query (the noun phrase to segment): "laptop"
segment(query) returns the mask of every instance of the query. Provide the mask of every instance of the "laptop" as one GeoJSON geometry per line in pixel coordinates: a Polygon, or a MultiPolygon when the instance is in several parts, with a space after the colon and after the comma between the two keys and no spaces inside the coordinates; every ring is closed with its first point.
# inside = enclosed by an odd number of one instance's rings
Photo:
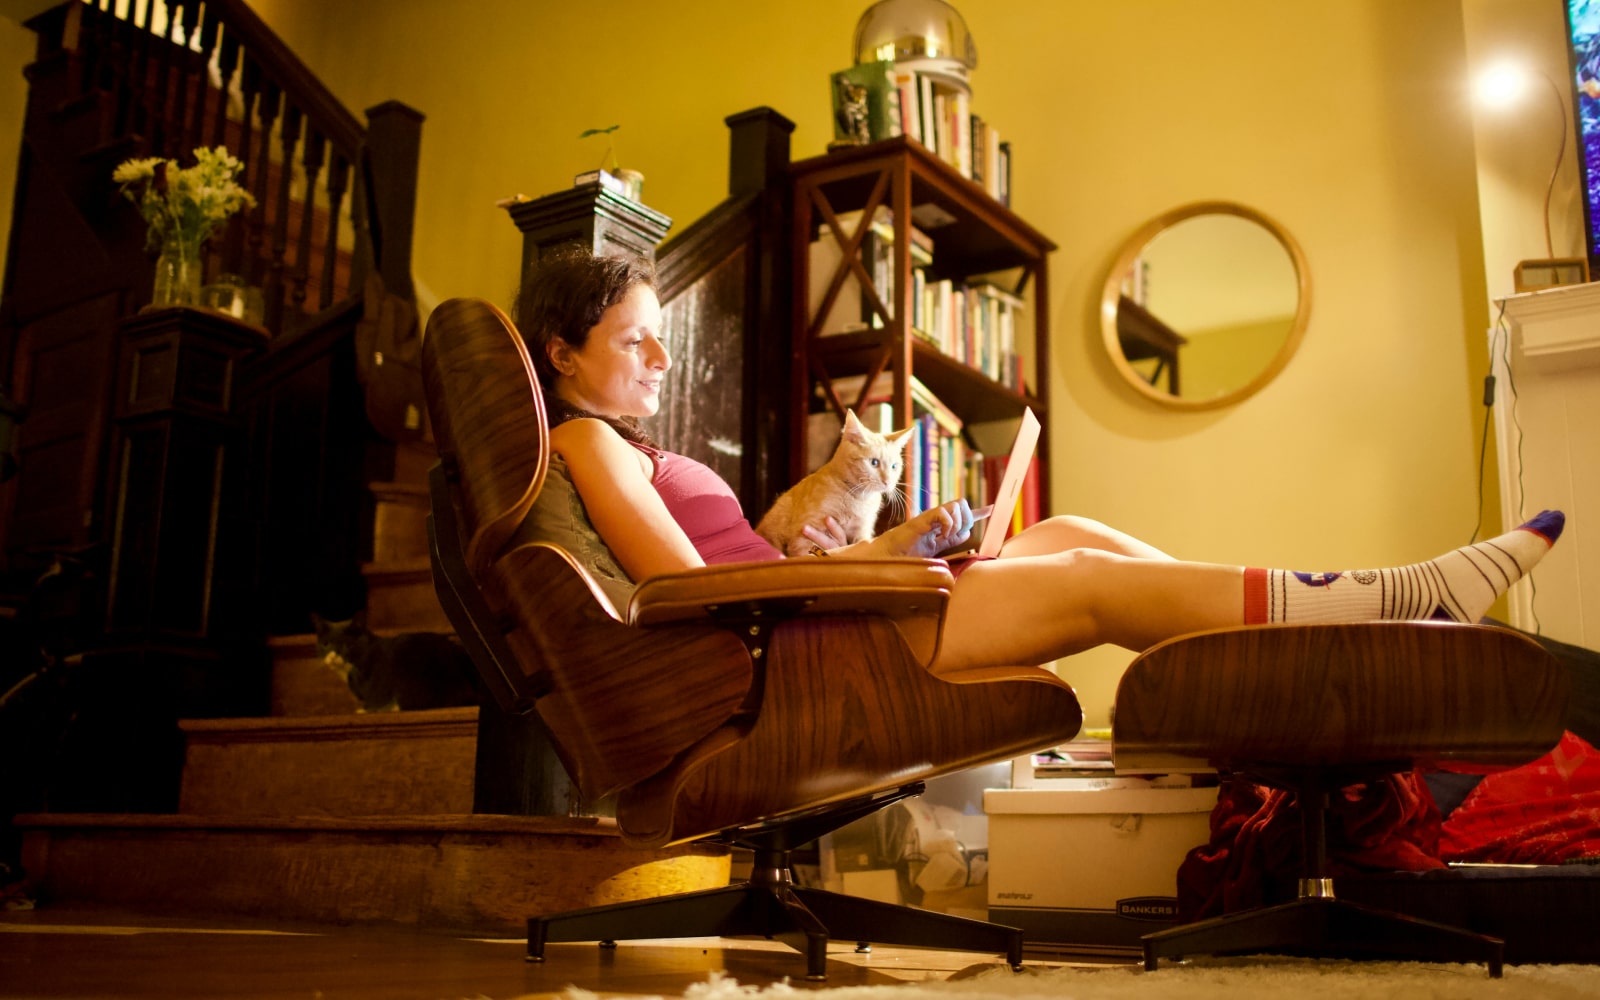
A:
{"type": "Polygon", "coordinates": [[[975,520],[989,519],[990,523],[985,526],[980,543],[975,550],[943,556],[948,560],[997,557],[1008,534],[1008,528],[1017,504],[1025,477],[1031,465],[1040,433],[1040,423],[1031,408],[1025,408],[1021,423],[1014,441],[992,505],[974,510],[975,520]]]}

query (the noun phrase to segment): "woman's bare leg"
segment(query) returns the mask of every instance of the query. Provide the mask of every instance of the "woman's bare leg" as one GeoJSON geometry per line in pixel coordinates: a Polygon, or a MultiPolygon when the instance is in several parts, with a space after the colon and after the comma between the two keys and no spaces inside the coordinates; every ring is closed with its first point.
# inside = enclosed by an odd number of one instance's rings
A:
{"type": "Polygon", "coordinates": [[[1173,560],[1171,556],[1132,536],[1089,518],[1066,515],[1050,517],[1030,526],[1005,543],[999,558],[1046,555],[1082,548],[1096,549],[1142,559],[1173,560]]]}
{"type": "Polygon", "coordinates": [[[1498,596],[1532,569],[1560,537],[1566,520],[1560,511],[1548,510],[1510,532],[1444,554],[1427,562],[1383,569],[1317,573],[1244,568],[1149,557],[1119,534],[1077,522],[1058,523],[1034,542],[1021,535],[1007,546],[1005,558],[967,566],[953,589],[938,665],[942,667],[1042,662],[1109,642],[1138,652],[1163,639],[1193,631],[1258,622],[1309,622],[1440,619],[1475,622],[1498,596]],[[1087,535],[1139,555],[1092,546],[1034,555],[1019,554],[1019,549],[1082,538],[1087,535]]]}
{"type": "Polygon", "coordinates": [[[937,665],[941,667],[1040,663],[1109,642],[1138,652],[1163,639],[1193,631],[1243,624],[1243,568],[1131,556],[1095,548],[1079,548],[1038,556],[1013,556],[966,567],[953,590],[937,665]]]}

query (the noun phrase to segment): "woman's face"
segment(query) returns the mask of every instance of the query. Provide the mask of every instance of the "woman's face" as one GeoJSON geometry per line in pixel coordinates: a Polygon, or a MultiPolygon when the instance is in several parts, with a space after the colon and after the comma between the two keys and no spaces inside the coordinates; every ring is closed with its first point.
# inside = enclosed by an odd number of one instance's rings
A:
{"type": "Polygon", "coordinates": [[[580,351],[558,338],[551,344],[551,359],[559,373],[554,388],[563,399],[590,412],[609,417],[647,417],[657,414],[663,377],[672,362],[661,337],[661,309],[654,289],[639,283],[604,313],[599,323],[590,330],[587,342],[580,351]]]}

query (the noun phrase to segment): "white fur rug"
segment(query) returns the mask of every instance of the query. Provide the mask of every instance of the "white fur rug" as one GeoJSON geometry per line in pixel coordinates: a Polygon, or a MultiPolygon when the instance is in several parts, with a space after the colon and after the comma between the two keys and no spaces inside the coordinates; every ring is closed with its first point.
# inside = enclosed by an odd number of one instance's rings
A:
{"type": "MultiPolygon", "coordinates": [[[[1162,967],[1151,974],[1135,968],[1028,967],[1019,975],[1000,965],[944,981],[888,986],[865,986],[813,991],[781,983],[764,989],[744,986],[719,973],[685,991],[684,1000],[796,1000],[807,994],[833,1000],[1026,1000],[1035,997],[1057,1000],[1133,1000],[1137,998],[1181,998],[1185,1000],[1237,1000],[1286,997],[1295,1000],[1476,1000],[1563,1000],[1600,997],[1600,966],[1558,965],[1505,966],[1503,979],[1491,979],[1483,966],[1382,962],[1359,962],[1261,957],[1199,960],[1162,967]]],[[[595,995],[571,988],[566,995],[573,1000],[588,1000],[595,995]]]]}

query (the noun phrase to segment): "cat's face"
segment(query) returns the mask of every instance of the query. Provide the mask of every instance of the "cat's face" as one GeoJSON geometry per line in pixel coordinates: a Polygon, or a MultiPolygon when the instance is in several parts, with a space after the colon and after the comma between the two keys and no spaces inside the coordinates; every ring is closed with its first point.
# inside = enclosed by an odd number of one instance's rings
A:
{"type": "Polygon", "coordinates": [[[909,427],[887,434],[872,431],[860,423],[853,411],[847,411],[845,425],[836,459],[843,466],[852,483],[862,485],[875,492],[890,492],[897,486],[902,476],[905,450],[910,443],[913,428],[909,427]]]}

